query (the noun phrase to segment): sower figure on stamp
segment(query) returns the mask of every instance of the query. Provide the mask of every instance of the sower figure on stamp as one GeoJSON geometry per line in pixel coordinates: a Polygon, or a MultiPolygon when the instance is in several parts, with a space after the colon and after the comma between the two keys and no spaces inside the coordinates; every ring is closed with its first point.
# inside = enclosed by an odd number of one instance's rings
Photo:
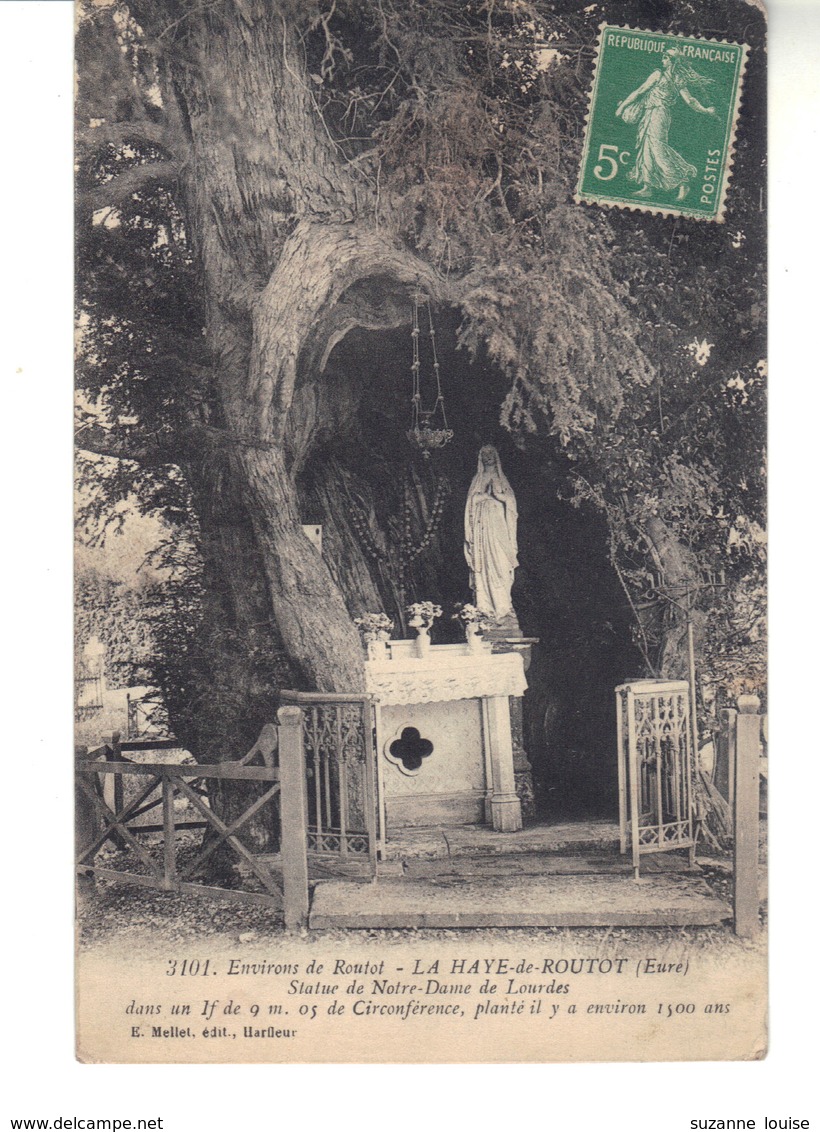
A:
{"type": "Polygon", "coordinates": [[[715,116],[715,106],[703,106],[692,93],[691,87],[707,97],[713,81],[697,73],[676,48],[665,51],[662,61],[662,69],[654,71],[643,84],[624,99],[617,108],[616,115],[629,125],[638,124],[635,163],[627,177],[641,185],[634,196],[649,197],[654,189],[677,191],[677,199],[682,200],[688,195],[691,183],[699,171],[669,144],[668,137],[672,119],[672,111],[680,97],[694,112],[715,116]]]}
{"type": "Polygon", "coordinates": [[[488,445],[480,449],[477,472],[469,489],[465,512],[465,556],[470,572],[470,585],[478,608],[493,618],[496,623],[515,618],[511,597],[514,572],[518,564],[517,545],[517,508],[514,493],[501,468],[499,455],[495,447],[488,445]]]}

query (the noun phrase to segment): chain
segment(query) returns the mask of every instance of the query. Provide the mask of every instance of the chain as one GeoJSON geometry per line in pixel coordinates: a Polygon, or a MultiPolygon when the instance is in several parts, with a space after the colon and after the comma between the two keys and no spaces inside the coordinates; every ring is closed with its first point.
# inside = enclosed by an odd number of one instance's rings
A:
{"type": "MultiPolygon", "coordinates": [[[[405,482],[402,521],[402,534],[399,550],[399,569],[403,581],[409,565],[428,549],[439,530],[450,489],[448,481],[442,477],[438,482],[431,510],[420,541],[414,547],[413,542],[412,522],[413,512],[409,483],[405,482]]],[[[381,562],[385,554],[377,544],[370,529],[368,518],[361,504],[351,496],[348,496],[350,521],[363,551],[373,562],[381,562]]]]}
{"type": "Polygon", "coordinates": [[[433,371],[435,381],[436,397],[432,408],[427,410],[422,407],[420,372],[421,371],[419,341],[420,337],[419,312],[421,301],[418,280],[413,295],[412,336],[412,365],[411,428],[407,436],[422,448],[424,455],[429,458],[430,449],[447,443],[453,437],[447,422],[441,383],[440,364],[437,353],[436,332],[434,327],[431,302],[426,300],[433,371]],[[440,412],[441,426],[434,425],[435,418],[440,412]]]}
{"type": "Polygon", "coordinates": [[[436,386],[437,396],[435,405],[431,417],[435,414],[436,409],[440,406],[444,428],[448,429],[440,378],[440,366],[437,355],[436,340],[436,334],[433,323],[431,306],[428,300],[427,306],[429,323],[429,334],[431,342],[433,364],[436,386]]]}
{"type": "Polygon", "coordinates": [[[376,543],[370,530],[367,516],[364,510],[352,496],[348,496],[350,506],[349,515],[360,544],[366,555],[374,562],[379,562],[383,557],[383,553],[376,543]]]}
{"type": "Polygon", "coordinates": [[[407,567],[426,550],[437,533],[440,526],[447,497],[449,493],[449,482],[442,477],[438,482],[432,508],[421,539],[416,547],[412,547],[412,507],[410,499],[409,485],[405,482],[404,524],[402,544],[400,550],[400,565],[403,573],[406,573],[407,567]]]}
{"type": "Polygon", "coordinates": [[[412,429],[418,429],[420,424],[421,404],[420,386],[419,325],[419,292],[417,283],[414,293],[413,304],[413,321],[411,334],[412,340],[412,363],[411,367],[412,379],[412,397],[411,401],[412,421],[412,429]]]}

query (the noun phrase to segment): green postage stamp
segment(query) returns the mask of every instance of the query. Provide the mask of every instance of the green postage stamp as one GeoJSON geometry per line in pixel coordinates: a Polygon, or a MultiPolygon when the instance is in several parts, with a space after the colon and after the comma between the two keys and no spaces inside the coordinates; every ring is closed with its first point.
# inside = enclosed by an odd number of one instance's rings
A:
{"type": "Polygon", "coordinates": [[[746,45],[602,25],[590,102],[576,200],[605,205],[721,222],[732,163],[735,130],[747,52],[746,45]]]}

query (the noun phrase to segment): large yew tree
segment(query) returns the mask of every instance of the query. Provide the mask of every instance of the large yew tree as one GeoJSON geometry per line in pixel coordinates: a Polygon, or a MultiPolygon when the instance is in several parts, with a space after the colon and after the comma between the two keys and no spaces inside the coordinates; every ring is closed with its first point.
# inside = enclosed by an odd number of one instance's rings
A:
{"type": "MultiPolygon", "coordinates": [[[[420,288],[475,363],[473,397],[492,400],[481,374],[502,388],[491,410],[534,460],[562,460],[577,504],[598,508],[608,524],[610,555],[632,608],[635,633],[649,668],[669,671],[679,655],[682,595],[704,567],[714,567],[740,513],[750,529],[760,516],[759,457],[744,461],[755,435],[760,344],[759,150],[742,136],[738,159],[747,175],[735,195],[735,229],[594,210],[571,201],[597,25],[602,18],[635,26],[695,27],[761,42],[763,17],[747,4],[607,4],[582,12],[575,3],[512,0],[102,0],[81,7],[78,34],[78,221],[80,324],[81,450],[114,460],[92,463],[93,475],[109,484],[109,499],[129,494],[183,526],[199,560],[197,600],[204,620],[237,642],[227,680],[252,682],[246,643],[276,654],[274,679],[331,692],[362,686],[362,653],[352,615],[386,606],[390,583],[375,561],[401,536],[378,512],[378,485],[367,485],[334,456],[329,437],[355,436],[366,392],[357,380],[357,347],[409,325],[413,290],[420,288]],[[325,525],[326,553],[320,556],[301,529],[308,494],[325,525]],[[685,344],[701,336],[715,347],[710,368],[693,365],[685,344]],[[728,304],[732,272],[746,289],[728,304]],[[347,514],[351,494],[358,500],[358,530],[347,514]],[[724,305],[707,304],[704,286],[724,305]]],[[[420,479],[407,513],[420,539],[429,520],[431,497],[420,479]]]]}

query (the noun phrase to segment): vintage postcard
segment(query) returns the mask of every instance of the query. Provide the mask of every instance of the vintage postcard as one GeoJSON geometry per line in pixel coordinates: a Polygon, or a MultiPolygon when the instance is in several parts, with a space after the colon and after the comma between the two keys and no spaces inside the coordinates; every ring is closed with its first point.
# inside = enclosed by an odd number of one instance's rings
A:
{"type": "Polygon", "coordinates": [[[533,1062],[761,1059],[767,1051],[766,891],[767,705],[765,681],[766,19],[751,0],[548,2],[539,0],[80,0],[77,6],[76,1056],[83,1062],[533,1062]]]}

